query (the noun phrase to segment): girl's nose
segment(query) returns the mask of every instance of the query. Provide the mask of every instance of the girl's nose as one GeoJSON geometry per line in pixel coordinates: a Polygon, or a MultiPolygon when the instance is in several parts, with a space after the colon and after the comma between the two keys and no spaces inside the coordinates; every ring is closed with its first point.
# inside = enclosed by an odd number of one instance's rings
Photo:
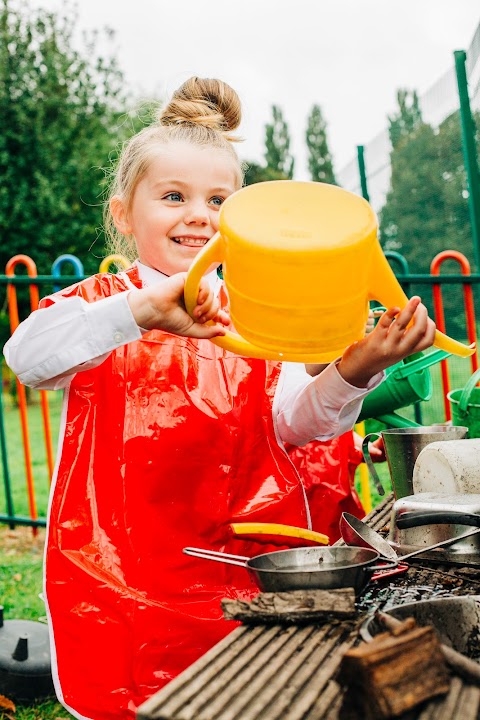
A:
{"type": "Polygon", "coordinates": [[[202,225],[210,223],[210,214],[207,205],[203,202],[199,201],[188,205],[186,213],[185,220],[188,224],[197,224],[202,225]]]}

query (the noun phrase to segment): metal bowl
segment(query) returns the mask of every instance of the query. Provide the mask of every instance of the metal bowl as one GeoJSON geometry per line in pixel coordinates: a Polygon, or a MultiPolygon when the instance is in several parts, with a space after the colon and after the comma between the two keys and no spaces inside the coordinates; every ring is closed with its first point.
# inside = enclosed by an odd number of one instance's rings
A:
{"type": "MultiPolygon", "coordinates": [[[[468,597],[444,598],[433,599],[404,604],[392,607],[384,612],[400,620],[404,620],[408,617],[414,617],[419,626],[430,625],[434,627],[442,643],[474,659],[480,659],[480,596],[466,596],[468,597]]],[[[370,642],[375,635],[386,630],[380,625],[373,614],[365,620],[360,629],[360,635],[364,641],[370,642]]]]}

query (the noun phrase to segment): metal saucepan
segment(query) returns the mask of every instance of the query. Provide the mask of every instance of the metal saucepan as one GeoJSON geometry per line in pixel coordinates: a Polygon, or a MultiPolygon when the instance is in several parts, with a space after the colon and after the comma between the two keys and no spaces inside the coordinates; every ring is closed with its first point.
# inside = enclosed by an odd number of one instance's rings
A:
{"type": "Polygon", "coordinates": [[[378,533],[371,528],[365,523],[349,513],[343,512],[340,521],[340,530],[343,540],[350,546],[372,549],[379,553],[379,556],[391,561],[404,561],[415,556],[440,547],[446,547],[472,535],[480,533],[480,528],[475,529],[463,534],[429,546],[423,547],[412,552],[402,555],[398,555],[394,548],[378,533]]]}
{"type": "Polygon", "coordinates": [[[358,595],[375,571],[391,567],[396,567],[397,563],[374,565],[380,554],[372,549],[337,546],[320,547],[318,546],[276,551],[258,555],[252,558],[197,548],[187,547],[182,550],[187,555],[243,567],[247,570],[260,590],[266,592],[279,592],[302,589],[328,589],[353,587],[358,595]]]}

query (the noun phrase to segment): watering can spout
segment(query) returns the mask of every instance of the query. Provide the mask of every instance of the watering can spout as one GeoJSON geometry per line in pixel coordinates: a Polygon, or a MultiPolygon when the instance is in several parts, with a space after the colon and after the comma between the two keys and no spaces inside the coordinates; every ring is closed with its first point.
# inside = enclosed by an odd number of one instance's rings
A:
{"type": "MultiPolygon", "coordinates": [[[[379,301],[386,307],[392,307],[396,306],[403,308],[408,303],[408,299],[401,287],[381,249],[380,245],[377,240],[374,257],[371,266],[370,286],[369,295],[370,299],[379,301]]],[[[470,356],[474,353],[476,348],[474,343],[468,346],[452,338],[437,330],[435,336],[433,345],[437,348],[446,352],[462,357],[466,357],[470,356]]]]}
{"type": "Polygon", "coordinates": [[[476,347],[474,342],[468,346],[461,343],[453,339],[437,330],[435,334],[434,346],[442,350],[461,357],[468,357],[474,354],[476,347]]]}

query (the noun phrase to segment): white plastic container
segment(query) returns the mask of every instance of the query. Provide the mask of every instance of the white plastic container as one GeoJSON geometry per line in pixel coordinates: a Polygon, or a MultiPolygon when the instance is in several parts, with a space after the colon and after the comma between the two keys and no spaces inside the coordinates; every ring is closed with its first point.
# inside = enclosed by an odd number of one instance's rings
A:
{"type": "Polygon", "coordinates": [[[433,442],[423,449],[418,456],[413,471],[413,494],[428,492],[451,494],[480,493],[480,439],[467,439],[433,442]]]}

